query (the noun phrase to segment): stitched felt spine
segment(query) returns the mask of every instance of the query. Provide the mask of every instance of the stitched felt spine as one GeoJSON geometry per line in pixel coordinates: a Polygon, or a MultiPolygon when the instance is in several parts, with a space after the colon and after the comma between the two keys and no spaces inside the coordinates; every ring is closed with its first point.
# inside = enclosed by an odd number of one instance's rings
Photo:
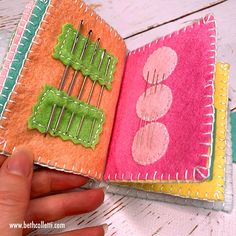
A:
{"type": "Polygon", "coordinates": [[[34,41],[37,33],[43,20],[51,1],[49,0],[38,0],[32,13],[21,40],[20,44],[18,45],[17,52],[12,63],[5,82],[4,87],[0,96],[0,111],[1,117],[8,101],[9,97],[14,89],[17,79],[18,81],[19,73],[22,71],[23,67],[31,46],[32,46],[32,43],[36,43],[38,42],[34,41]]]}
{"type": "Polygon", "coordinates": [[[22,39],[23,34],[26,28],[28,22],[31,16],[31,14],[34,8],[35,2],[36,1],[32,1],[28,3],[22,15],[22,17],[18,25],[18,27],[9,45],[9,51],[5,56],[4,62],[1,69],[0,76],[0,92],[1,92],[6,79],[8,74],[8,72],[12,64],[15,60],[14,58],[16,53],[17,53],[17,48],[19,44],[19,43],[22,39]]]}

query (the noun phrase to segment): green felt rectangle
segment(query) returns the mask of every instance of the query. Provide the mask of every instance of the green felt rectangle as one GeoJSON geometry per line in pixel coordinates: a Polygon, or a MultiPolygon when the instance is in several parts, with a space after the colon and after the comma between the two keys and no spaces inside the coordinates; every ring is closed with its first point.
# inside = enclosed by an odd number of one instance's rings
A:
{"type": "Polygon", "coordinates": [[[53,87],[46,85],[42,93],[39,95],[37,104],[33,108],[33,112],[31,116],[28,121],[28,127],[31,129],[37,129],[40,133],[45,133],[46,129],[53,105],[56,104],[57,106],[55,114],[52,122],[50,126],[49,134],[53,136],[58,136],[65,140],[69,140],[76,144],[81,144],[86,147],[94,148],[99,141],[99,136],[102,131],[103,124],[105,120],[105,115],[103,110],[97,108],[73,97],[69,97],[65,92],[59,91],[53,87]],[[65,110],[62,119],[58,128],[55,132],[54,128],[62,107],[65,106],[65,110]],[[74,111],[75,115],[68,133],[66,133],[66,129],[71,116],[74,111]],[[82,118],[84,116],[84,121],[78,138],[77,133],[78,127],[82,118]],[[95,123],[94,129],[92,133],[92,137],[90,141],[91,128],[93,123],[95,123]]]}

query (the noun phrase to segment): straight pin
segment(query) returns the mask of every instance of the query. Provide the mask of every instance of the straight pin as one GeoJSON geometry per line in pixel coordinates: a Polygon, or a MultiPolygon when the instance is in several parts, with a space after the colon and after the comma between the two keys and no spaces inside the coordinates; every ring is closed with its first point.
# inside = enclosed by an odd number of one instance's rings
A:
{"type": "MultiPolygon", "coordinates": [[[[154,132],[153,134],[154,130],[155,129],[151,130],[150,143],[150,150],[152,147],[152,145],[153,141],[152,143],[154,132]]],[[[154,94],[157,92],[158,78],[158,74],[157,77],[157,81],[156,79],[154,94]]],[[[162,79],[163,81],[165,77],[165,74],[163,74],[162,79]]],[[[161,87],[162,89],[162,84],[161,87]]]]}
{"type": "MultiPolygon", "coordinates": [[[[78,43],[81,30],[83,26],[83,20],[81,20],[80,24],[75,37],[71,51],[71,54],[74,54],[76,47],[78,43]]],[[[54,104],[51,111],[50,116],[46,129],[44,136],[45,137],[47,136],[50,126],[54,117],[57,105],[55,104],[54,104]]],[[[70,65],[67,65],[64,71],[60,84],[58,89],[59,91],[63,90],[65,83],[65,82],[68,72],[70,65]]]]}
{"type": "MultiPolygon", "coordinates": [[[[140,126],[146,126],[147,122],[148,121],[144,120],[144,125],[143,125],[143,121],[141,118],[140,120],[140,125],[139,129],[140,128],[142,127],[140,126]]],[[[139,143],[140,147],[141,148],[143,137],[143,132],[142,130],[140,137],[139,143]]],[[[154,83],[156,74],[156,68],[154,71],[152,82],[152,84],[154,83]]],[[[144,96],[144,100],[146,98],[147,94],[147,85],[146,87],[144,96]]],[[[149,131],[148,129],[147,139],[147,143],[148,145],[148,141],[149,131]]],[[[149,75],[148,73],[147,83],[148,85],[149,79],[149,75]]],[[[151,94],[151,89],[150,92],[151,94]]]]}
{"type": "MultiPolygon", "coordinates": [[[[155,82],[156,70],[155,68],[154,73],[152,83],[153,85],[155,82]]],[[[157,77],[158,79],[158,74],[157,77]]]]}
{"type": "MultiPolygon", "coordinates": [[[[92,30],[90,30],[88,34],[88,36],[83,48],[79,59],[81,60],[83,59],[87,48],[92,34],[92,30]]],[[[75,71],[70,84],[67,92],[68,96],[70,96],[72,92],[75,82],[77,78],[77,76],[79,72],[80,71],[75,71]]],[[[65,110],[66,105],[62,105],[64,106],[62,107],[56,123],[54,133],[58,128],[59,126],[65,110]]]]}
{"type": "Polygon", "coordinates": [[[158,79],[159,75],[157,75],[157,77],[155,85],[155,92],[154,90],[155,94],[157,89],[158,83],[158,79]]]}
{"type": "MultiPolygon", "coordinates": [[[[150,135],[150,131],[151,133],[150,129],[150,125],[149,128],[147,132],[148,132],[147,135],[147,146],[150,146],[151,148],[152,134],[150,139],[150,135]],[[149,141],[150,140],[150,143],[149,141]]],[[[155,82],[155,80],[156,70],[155,68],[153,77],[152,82],[152,86],[155,82]]],[[[153,90],[151,87],[150,91],[150,95],[151,93],[155,94],[155,87],[153,92],[152,90],[153,90]]],[[[148,123],[147,122],[145,119],[144,126],[148,123]]],[[[158,74],[157,77],[158,79],[158,74]]]]}
{"type": "MultiPolygon", "coordinates": [[[[90,61],[90,65],[92,65],[94,61],[95,57],[96,54],[100,43],[100,38],[98,38],[94,48],[93,54],[90,61]]],[[[82,83],[81,87],[78,94],[77,99],[80,100],[83,93],[84,88],[87,80],[88,76],[85,76],[82,83]]],[[[73,112],[70,117],[69,122],[66,129],[66,132],[67,134],[70,128],[74,118],[75,112],[73,112]]]]}
{"type": "MultiPolygon", "coordinates": [[[[146,97],[147,89],[148,88],[149,74],[150,74],[148,70],[147,77],[147,78],[145,87],[143,101],[146,97]]],[[[142,132],[139,139],[139,136],[137,142],[139,146],[141,146],[142,132]]],[[[139,131],[142,126],[142,120],[140,117],[139,124],[139,131]]]]}
{"type": "MultiPolygon", "coordinates": [[[[105,86],[104,84],[101,88],[97,103],[96,107],[99,108],[101,103],[102,98],[105,86]]],[[[89,142],[91,142],[92,137],[94,130],[96,121],[94,118],[93,121],[90,132],[89,138],[89,142]]],[[[107,67],[106,66],[105,76],[107,76],[109,69],[111,61],[111,59],[109,56],[107,67]]]]}
{"type": "MultiPolygon", "coordinates": [[[[79,139],[80,132],[82,128],[84,122],[85,116],[84,114],[81,119],[76,133],[76,137],[78,137],[79,139]]],[[[89,104],[90,104],[93,92],[96,84],[96,80],[95,80],[92,85],[88,98],[86,103],[89,104]]],[[[100,71],[105,57],[106,50],[104,50],[101,57],[100,63],[98,69],[98,71],[100,71]]]]}
{"type": "Polygon", "coordinates": [[[146,84],[144,94],[144,99],[146,96],[148,86],[149,76],[149,71],[148,71],[146,84]]]}

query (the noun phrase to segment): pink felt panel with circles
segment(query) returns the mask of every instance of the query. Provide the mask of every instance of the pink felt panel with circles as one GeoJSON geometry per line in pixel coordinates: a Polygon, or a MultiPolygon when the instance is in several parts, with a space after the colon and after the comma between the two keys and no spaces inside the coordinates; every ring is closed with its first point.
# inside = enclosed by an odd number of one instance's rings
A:
{"type": "Polygon", "coordinates": [[[2,66],[2,69],[0,73],[0,92],[1,92],[7,76],[11,65],[15,55],[17,51],[17,48],[19,44],[23,34],[26,26],[28,22],[32,12],[33,8],[35,4],[35,1],[30,1],[26,6],[21,19],[17,28],[17,30],[12,40],[11,46],[8,53],[7,53],[6,57],[2,66]]]}
{"type": "MultiPolygon", "coordinates": [[[[213,85],[215,62],[216,38],[215,21],[213,15],[207,15],[206,17],[196,22],[189,26],[157,40],[141,48],[129,53],[120,96],[112,139],[110,147],[105,176],[105,180],[159,180],[166,181],[171,180],[188,181],[200,181],[209,174],[210,160],[209,152],[212,142],[212,137],[214,117],[213,94],[213,85]],[[157,98],[157,101],[163,104],[152,104],[148,109],[138,102],[147,87],[147,74],[148,70],[150,74],[149,85],[155,69],[158,76],[158,86],[165,86],[169,88],[171,92],[172,102],[168,103],[168,99],[170,99],[170,93],[163,94],[163,98],[157,98]],[[154,109],[156,112],[161,114],[156,121],[140,121],[141,114],[145,109],[148,113],[154,109]],[[162,131],[158,131],[156,127],[146,128],[154,122],[159,123],[163,125],[168,133],[168,143],[166,133],[159,127],[162,131]],[[142,128],[150,130],[142,133],[143,156],[139,153],[141,149],[137,136],[142,128]],[[150,137],[146,132],[154,131],[151,141],[145,140],[145,136],[150,137]],[[150,146],[150,142],[153,153],[147,153],[146,146],[150,146]],[[196,168],[207,170],[202,176],[196,169],[196,168]],[[153,57],[156,53],[160,53],[158,59],[153,57]],[[153,63],[146,63],[148,59],[153,63]],[[169,146],[165,151],[165,145],[169,146]]],[[[151,103],[154,103],[153,98],[150,98],[151,103]]]]}

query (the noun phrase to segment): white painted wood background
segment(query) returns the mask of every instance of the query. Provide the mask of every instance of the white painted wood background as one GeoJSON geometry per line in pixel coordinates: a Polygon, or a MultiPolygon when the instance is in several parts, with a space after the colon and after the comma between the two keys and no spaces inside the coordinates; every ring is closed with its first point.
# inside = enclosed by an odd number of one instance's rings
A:
{"type": "MultiPolygon", "coordinates": [[[[218,59],[227,62],[231,63],[231,76],[230,87],[231,109],[236,106],[236,0],[140,0],[84,0],[87,4],[94,8],[96,12],[112,26],[118,30],[125,40],[130,51],[172,31],[181,28],[192,21],[201,17],[210,12],[215,14],[218,26],[218,59]]],[[[137,199],[109,194],[107,194],[105,202],[97,211],[81,216],[69,217],[63,220],[66,224],[68,230],[107,222],[110,226],[107,235],[129,236],[132,235],[140,236],[169,235],[230,235],[235,235],[236,227],[236,209],[230,214],[189,207],[181,206],[158,202],[137,199]]],[[[0,62],[2,61],[10,39],[20,18],[24,7],[28,0],[0,0],[0,62]]],[[[236,180],[236,164],[234,165],[234,179],[236,180]]],[[[236,188],[236,181],[234,182],[234,188],[236,188]]]]}

